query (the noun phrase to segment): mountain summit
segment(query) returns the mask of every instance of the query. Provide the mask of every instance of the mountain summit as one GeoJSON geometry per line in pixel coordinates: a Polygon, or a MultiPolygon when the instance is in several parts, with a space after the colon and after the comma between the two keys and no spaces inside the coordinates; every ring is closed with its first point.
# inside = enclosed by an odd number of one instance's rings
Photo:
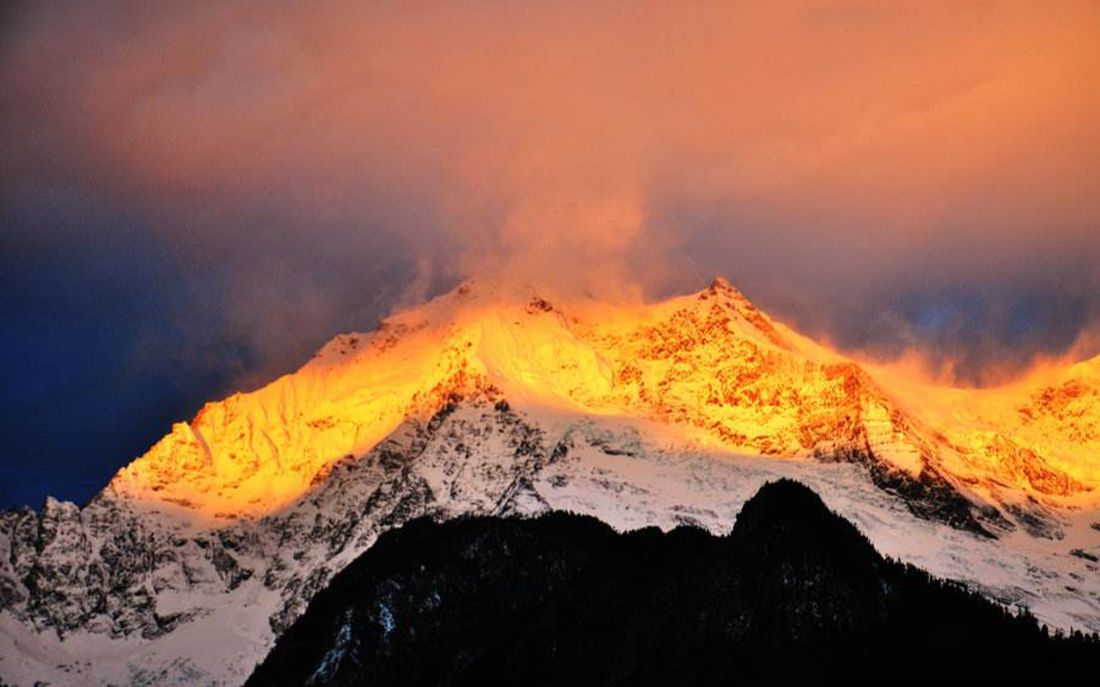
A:
{"type": "MultiPolygon", "coordinates": [[[[922,492],[935,499],[963,484],[997,500],[1005,490],[1063,498],[1089,491],[1100,482],[1096,462],[1085,450],[1067,457],[1072,448],[1086,448],[1069,427],[1062,438],[1068,447],[1051,444],[1049,432],[1033,442],[1021,428],[1036,418],[1026,414],[1003,431],[988,430],[980,417],[968,431],[931,425],[923,419],[922,408],[901,389],[884,388],[859,365],[797,334],[760,311],[725,279],[716,278],[706,291],[649,305],[617,306],[588,299],[558,300],[527,290],[491,289],[473,281],[427,304],[387,319],[375,333],[342,335],[330,342],[307,365],[257,391],[205,405],[191,423],[183,423],[114,478],[109,488],[136,501],[175,505],[206,517],[226,519],[272,513],[300,498],[337,460],[366,453],[409,418],[426,419],[458,398],[491,397],[529,408],[644,421],[667,440],[685,446],[798,459],[814,457],[866,462],[885,487],[922,492]]],[[[954,525],[978,527],[972,516],[956,503],[954,513],[942,512],[954,525]]],[[[1083,410],[1100,421],[1100,411],[1094,405],[1083,410]]]]}

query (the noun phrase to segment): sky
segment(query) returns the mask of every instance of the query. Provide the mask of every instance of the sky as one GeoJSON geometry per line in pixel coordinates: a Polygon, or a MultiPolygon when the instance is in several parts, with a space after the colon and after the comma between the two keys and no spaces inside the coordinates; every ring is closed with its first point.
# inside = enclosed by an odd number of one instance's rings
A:
{"type": "Polygon", "coordinates": [[[255,387],[297,367],[336,332],[370,330],[386,313],[444,292],[466,277],[488,275],[622,300],[654,299],[700,289],[722,274],[770,314],[859,358],[918,360],[924,373],[948,384],[991,385],[1011,380],[1039,360],[1100,354],[1100,2],[1064,0],[882,3],[865,0],[645,2],[165,2],[16,0],[0,8],[0,436],[0,507],[39,504],[46,494],[84,502],[119,468],[207,400],[255,387]]]}

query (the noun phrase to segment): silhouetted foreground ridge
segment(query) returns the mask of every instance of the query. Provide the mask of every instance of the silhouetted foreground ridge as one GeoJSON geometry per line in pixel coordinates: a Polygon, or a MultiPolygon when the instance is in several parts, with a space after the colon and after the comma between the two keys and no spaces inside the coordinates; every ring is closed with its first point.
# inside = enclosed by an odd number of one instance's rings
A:
{"type": "Polygon", "coordinates": [[[716,537],[689,527],[662,534],[657,528],[620,534],[593,518],[557,513],[531,519],[466,518],[443,523],[420,519],[388,533],[321,592],[251,677],[248,685],[533,685],[698,684],[788,681],[800,677],[946,683],[970,680],[1083,677],[1100,675],[1100,643],[1093,637],[1053,638],[1028,615],[1018,616],[954,584],[934,579],[920,570],[883,559],[853,525],[828,510],[817,495],[799,483],[785,480],[767,484],[745,505],[730,536],[716,537]]]}

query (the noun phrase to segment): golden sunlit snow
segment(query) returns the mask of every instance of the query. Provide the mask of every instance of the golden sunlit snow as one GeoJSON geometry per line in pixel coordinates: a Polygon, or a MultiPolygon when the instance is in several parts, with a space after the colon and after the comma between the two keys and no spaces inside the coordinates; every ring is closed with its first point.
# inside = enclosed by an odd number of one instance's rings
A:
{"type": "Polygon", "coordinates": [[[802,459],[867,450],[913,477],[930,467],[980,497],[1091,500],[1100,478],[1100,362],[1093,360],[998,390],[963,390],[918,382],[889,368],[863,367],[771,320],[724,280],[717,279],[706,291],[653,304],[619,305],[470,283],[425,305],[391,317],[372,335],[339,335],[300,370],[253,392],[206,405],[191,423],[177,423],[164,438],[115,477],[110,488],[147,502],[169,503],[214,519],[261,515],[275,511],[306,493],[340,459],[363,454],[409,418],[426,419],[450,402],[476,394],[501,399],[536,413],[540,408],[654,421],[664,441],[711,451],[802,459]]]}

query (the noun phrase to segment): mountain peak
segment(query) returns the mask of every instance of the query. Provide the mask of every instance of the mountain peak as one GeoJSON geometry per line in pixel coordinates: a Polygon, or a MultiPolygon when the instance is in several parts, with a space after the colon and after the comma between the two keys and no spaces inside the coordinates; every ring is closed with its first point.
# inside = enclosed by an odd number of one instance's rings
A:
{"type": "Polygon", "coordinates": [[[749,300],[740,289],[739,289],[730,281],[726,278],[721,276],[715,276],[706,291],[712,294],[721,294],[745,303],[752,304],[749,300]]]}
{"type": "MultiPolygon", "coordinates": [[[[118,474],[112,484],[132,497],[228,517],[268,514],[300,497],[330,465],[349,456],[361,456],[406,422],[423,422],[458,397],[475,397],[485,389],[528,411],[617,417],[661,426],[662,440],[719,451],[799,458],[849,451],[872,456],[912,479],[971,445],[969,438],[949,446],[908,415],[854,363],[800,337],[756,308],[726,279],[716,276],[707,290],[657,303],[628,305],[568,297],[529,285],[511,289],[481,280],[465,282],[454,291],[386,319],[376,332],[336,336],[308,365],[255,391],[208,404],[191,423],[180,423],[144,455],[118,474]]],[[[1021,471],[999,469],[996,455],[983,463],[1000,478],[1028,488],[1032,484],[1021,471]]],[[[955,464],[971,479],[975,463],[966,457],[955,464]]],[[[1057,470],[1040,482],[1059,484],[1057,470]]]]}
{"type": "Polygon", "coordinates": [[[722,276],[716,275],[713,279],[709,287],[710,291],[725,291],[739,294],[738,290],[733,285],[729,280],[722,276]]]}
{"type": "MultiPolygon", "coordinates": [[[[1096,623],[1093,539],[1100,472],[1100,402],[1096,385],[1060,376],[1056,385],[999,391],[991,416],[969,390],[928,389],[927,396],[882,377],[772,321],[723,279],[709,289],[651,304],[604,302],[537,289],[502,289],[481,281],[390,317],[373,333],[338,336],[304,367],[257,390],[210,403],[123,470],[87,508],[49,501],[41,513],[0,514],[0,544],[10,541],[12,556],[0,556],[0,599],[32,627],[168,638],[133,655],[144,667],[161,666],[203,634],[212,650],[205,664],[241,683],[235,667],[286,626],[330,576],[370,545],[380,533],[420,514],[442,519],[463,513],[534,515],[550,508],[596,514],[621,531],[644,525],[725,527],[751,484],[786,474],[822,487],[828,503],[870,525],[869,535],[915,557],[942,550],[941,572],[973,580],[972,569],[997,570],[989,580],[1070,622],[1096,623]],[[1004,537],[995,545],[937,525],[1004,537]],[[245,612],[227,621],[223,606],[245,612]],[[855,465],[814,466],[814,460],[855,465]]],[[[759,562],[737,572],[771,584],[771,601],[789,610],[774,627],[796,627],[821,606],[820,580],[875,580],[839,569],[867,562],[868,549],[821,500],[797,483],[781,481],[767,485],[741,509],[732,533],[715,555],[759,562]],[[812,582],[796,588],[779,584],[787,578],[812,582]]],[[[130,656],[128,645],[101,644],[100,656],[130,656]]],[[[111,675],[134,675],[138,664],[119,658],[111,675]]],[[[474,556],[469,559],[478,574],[500,572],[474,556]]],[[[698,534],[681,529],[670,541],[678,547],[698,534]]],[[[392,607],[374,616],[390,632],[392,607]]],[[[853,609],[843,591],[830,608],[853,609]]],[[[692,626],[692,615],[673,605],[676,616],[692,626]]],[[[30,655],[35,647],[0,654],[30,655]]],[[[625,539],[652,540],[653,531],[625,539]]],[[[90,657],[82,671],[100,670],[90,657]]]]}

